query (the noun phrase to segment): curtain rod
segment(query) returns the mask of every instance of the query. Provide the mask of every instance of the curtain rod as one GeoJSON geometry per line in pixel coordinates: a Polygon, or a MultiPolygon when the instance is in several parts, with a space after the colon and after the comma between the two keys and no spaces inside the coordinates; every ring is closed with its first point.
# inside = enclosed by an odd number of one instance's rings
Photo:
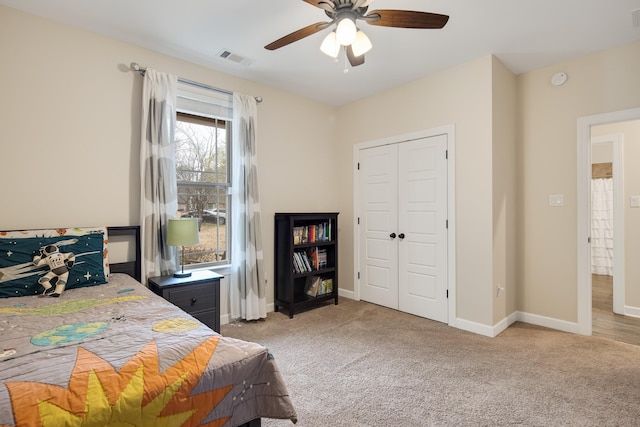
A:
{"type": "MultiPolygon", "coordinates": [[[[232,95],[232,92],[213,87],[208,85],[193,81],[185,79],[179,77],[178,80],[183,83],[202,88],[216,91],[232,95]]],[[[138,73],[142,76],[144,76],[146,72],[146,67],[141,67],[137,62],[132,62],[129,67],[134,71],[138,73]]],[[[260,96],[255,96],[254,98],[257,103],[261,103],[264,99],[260,96]]]]}

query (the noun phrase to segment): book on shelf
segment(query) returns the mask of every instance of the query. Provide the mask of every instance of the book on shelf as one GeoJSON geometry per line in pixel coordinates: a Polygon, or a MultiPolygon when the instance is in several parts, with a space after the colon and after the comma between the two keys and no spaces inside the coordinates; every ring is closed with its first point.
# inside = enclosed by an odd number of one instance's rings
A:
{"type": "Polygon", "coordinates": [[[317,264],[314,260],[313,256],[308,253],[304,251],[297,251],[293,253],[293,264],[295,273],[305,273],[317,270],[317,264]]]}
{"type": "Polygon", "coordinates": [[[309,259],[311,266],[313,270],[317,270],[318,268],[318,248],[316,247],[317,248],[313,248],[308,251],[307,252],[307,256],[309,259]]]}
{"type": "Polygon", "coordinates": [[[296,253],[294,253],[292,259],[293,269],[294,273],[300,273],[302,272],[300,263],[299,262],[298,258],[296,255],[296,253]]]}
{"type": "Polygon", "coordinates": [[[313,268],[310,260],[307,253],[305,252],[303,252],[299,253],[305,267],[305,272],[308,272],[313,271],[313,268]]]}
{"type": "Polygon", "coordinates": [[[294,245],[301,244],[303,243],[303,231],[304,227],[300,226],[297,226],[293,228],[293,237],[294,245]]]}
{"type": "Polygon", "coordinates": [[[325,249],[319,249],[315,248],[317,249],[316,253],[317,259],[317,269],[319,269],[326,268],[328,264],[327,263],[327,250],[325,249]]]}
{"type": "Polygon", "coordinates": [[[321,282],[321,278],[318,276],[308,276],[305,283],[305,293],[309,296],[314,297],[318,296],[319,289],[321,282]]]}
{"type": "Polygon", "coordinates": [[[318,285],[317,296],[319,296],[332,293],[333,291],[333,282],[332,278],[323,278],[325,279],[321,279],[318,285]]]}
{"type": "Polygon", "coordinates": [[[323,268],[327,268],[328,265],[327,260],[327,250],[315,247],[304,251],[297,251],[293,252],[293,258],[292,262],[295,273],[305,273],[315,271],[323,268]]]}
{"type": "Polygon", "coordinates": [[[299,226],[293,226],[293,241],[294,245],[321,242],[326,242],[331,240],[331,226],[332,228],[331,220],[322,223],[299,226]]]}

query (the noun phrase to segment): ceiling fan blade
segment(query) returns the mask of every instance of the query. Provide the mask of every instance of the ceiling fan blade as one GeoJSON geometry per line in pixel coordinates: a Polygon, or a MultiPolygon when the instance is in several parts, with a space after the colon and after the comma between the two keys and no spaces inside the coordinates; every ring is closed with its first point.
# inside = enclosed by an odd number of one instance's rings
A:
{"type": "Polygon", "coordinates": [[[374,10],[364,17],[365,21],[372,25],[405,28],[430,29],[439,29],[444,27],[448,21],[450,16],[425,12],[398,10],[374,10]]]}
{"type": "Polygon", "coordinates": [[[265,49],[270,50],[274,50],[282,47],[306,37],[316,33],[326,28],[331,23],[321,22],[316,23],[308,26],[293,32],[265,46],[265,49]]]}
{"type": "Polygon", "coordinates": [[[353,52],[352,47],[353,46],[349,45],[345,47],[348,60],[352,67],[358,66],[364,64],[365,60],[364,54],[361,55],[356,57],[353,52]]]}
{"type": "Polygon", "coordinates": [[[333,3],[329,0],[302,0],[312,5],[317,7],[328,11],[331,12],[335,11],[335,8],[333,3]]]}

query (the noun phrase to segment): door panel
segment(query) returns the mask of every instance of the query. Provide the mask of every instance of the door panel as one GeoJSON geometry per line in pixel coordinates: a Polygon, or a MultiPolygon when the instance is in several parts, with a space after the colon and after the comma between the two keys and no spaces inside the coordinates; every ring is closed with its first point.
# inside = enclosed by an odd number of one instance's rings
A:
{"type": "Polygon", "coordinates": [[[434,276],[409,273],[408,276],[408,283],[407,287],[408,295],[412,297],[425,298],[431,298],[436,293],[437,289],[437,284],[436,280],[434,276]]]}
{"type": "Polygon", "coordinates": [[[447,211],[447,183],[446,136],[438,136],[399,144],[399,232],[405,234],[405,238],[399,242],[399,310],[443,322],[448,322],[447,285],[447,233],[446,229],[447,211]]]}
{"type": "Polygon", "coordinates": [[[361,298],[366,301],[396,309],[398,308],[397,274],[397,240],[389,237],[397,225],[397,204],[396,200],[397,184],[397,148],[392,145],[362,150],[360,154],[360,205],[362,214],[360,228],[360,246],[361,250],[360,265],[361,298]]]}

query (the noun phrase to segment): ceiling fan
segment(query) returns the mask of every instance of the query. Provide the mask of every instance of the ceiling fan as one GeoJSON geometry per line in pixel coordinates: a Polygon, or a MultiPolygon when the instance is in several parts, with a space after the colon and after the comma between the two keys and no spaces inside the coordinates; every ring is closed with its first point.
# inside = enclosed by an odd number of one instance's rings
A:
{"type": "Polygon", "coordinates": [[[331,20],[330,22],[318,22],[293,32],[265,46],[269,50],[274,50],[280,48],[330,27],[335,24],[336,28],[325,38],[321,46],[322,52],[336,59],[343,46],[350,64],[355,67],[364,63],[364,53],[371,49],[372,45],[369,39],[356,25],[356,20],[361,20],[371,25],[402,28],[431,29],[442,29],[446,24],[450,16],[425,12],[402,10],[374,10],[367,13],[369,6],[373,0],[302,0],[323,10],[331,20]]]}

